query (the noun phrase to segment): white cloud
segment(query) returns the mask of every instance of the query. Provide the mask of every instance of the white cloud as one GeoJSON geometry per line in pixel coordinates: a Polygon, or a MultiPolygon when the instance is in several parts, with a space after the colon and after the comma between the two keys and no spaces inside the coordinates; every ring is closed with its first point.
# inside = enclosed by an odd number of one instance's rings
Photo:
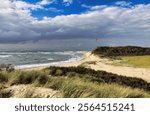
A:
{"type": "Polygon", "coordinates": [[[45,8],[46,11],[59,12],[57,13],[61,12],[60,13],[64,12],[64,10],[55,8],[53,7],[49,7],[51,8],[45,8]]]}
{"type": "Polygon", "coordinates": [[[1,9],[5,9],[3,8],[7,9],[5,8],[9,9],[7,8],[11,9],[15,9],[26,10],[33,10],[40,9],[44,9],[44,7],[42,6],[46,5],[51,4],[55,2],[55,0],[41,0],[41,1],[34,4],[25,2],[26,1],[16,0],[6,0],[2,2],[1,1],[0,8],[1,9]]]}
{"type": "Polygon", "coordinates": [[[51,4],[55,2],[55,0],[43,0],[39,2],[36,4],[43,5],[47,5],[51,4]]]}
{"type": "Polygon", "coordinates": [[[150,33],[150,4],[145,5],[141,4],[142,5],[137,5],[131,8],[128,8],[116,6],[106,6],[102,9],[98,9],[101,7],[95,6],[95,10],[91,10],[88,12],[80,14],[77,14],[57,16],[53,18],[46,17],[41,20],[37,20],[37,19],[31,16],[31,9],[38,8],[36,7],[31,5],[31,7],[28,3],[24,3],[22,4],[17,6],[16,3],[9,0],[5,0],[5,2],[1,4],[0,5],[0,43],[14,43],[28,41],[48,40],[55,39],[94,39],[99,38],[108,39],[112,38],[121,39],[131,38],[131,42],[134,39],[138,39],[140,38],[144,40],[149,39],[150,33]]]}
{"type": "Polygon", "coordinates": [[[38,9],[42,9],[44,7],[40,6],[42,5],[36,4],[37,5],[28,3],[21,1],[14,1],[13,4],[14,5],[16,9],[25,9],[23,10],[30,9],[34,10],[38,9]]]}
{"type": "Polygon", "coordinates": [[[102,5],[100,6],[95,6],[91,7],[91,10],[99,10],[109,7],[106,5],[102,5]]]}
{"type": "Polygon", "coordinates": [[[1,9],[4,8],[10,8],[12,5],[10,1],[8,0],[6,0],[0,3],[0,7],[1,9]]]}
{"type": "Polygon", "coordinates": [[[123,1],[119,1],[115,3],[116,5],[124,7],[125,6],[129,6],[133,3],[129,2],[123,1]]]}
{"type": "Polygon", "coordinates": [[[102,5],[90,6],[83,4],[81,6],[90,10],[101,10],[108,7],[107,5],[102,5]]]}
{"type": "Polygon", "coordinates": [[[66,6],[70,6],[73,2],[73,0],[63,0],[63,2],[66,6]]]}
{"type": "Polygon", "coordinates": [[[6,0],[2,2],[1,1],[0,8],[1,9],[14,9],[27,10],[31,9],[32,10],[43,8],[42,5],[36,4],[26,3],[28,2],[17,0],[6,0]]]}

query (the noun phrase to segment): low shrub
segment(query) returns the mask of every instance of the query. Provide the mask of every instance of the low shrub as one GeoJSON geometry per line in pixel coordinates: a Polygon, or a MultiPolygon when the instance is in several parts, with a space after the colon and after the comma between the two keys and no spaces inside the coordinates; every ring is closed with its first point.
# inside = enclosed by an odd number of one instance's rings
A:
{"type": "Polygon", "coordinates": [[[103,71],[96,71],[88,68],[80,67],[58,67],[52,66],[48,68],[48,69],[52,70],[51,71],[50,75],[54,76],[58,76],[56,72],[58,71],[56,70],[61,70],[63,74],[59,75],[60,76],[67,76],[67,74],[71,72],[78,74],[80,78],[84,78],[86,74],[87,75],[91,77],[88,78],[93,82],[102,83],[109,83],[107,84],[115,83],[120,85],[129,86],[133,88],[138,88],[150,91],[150,83],[149,83],[144,80],[143,79],[130,77],[118,75],[116,74],[110,73],[103,71]]]}
{"type": "Polygon", "coordinates": [[[116,47],[111,47],[106,46],[102,47],[98,47],[94,50],[91,52],[94,54],[100,56],[112,57],[117,56],[137,56],[150,55],[150,48],[139,47],[135,46],[130,46],[116,47]]]}
{"type": "Polygon", "coordinates": [[[111,84],[103,83],[99,84],[93,83],[91,82],[76,76],[77,77],[71,77],[73,78],[67,77],[59,76],[57,77],[51,77],[50,80],[46,84],[48,87],[53,88],[60,91],[63,97],[68,98],[129,98],[133,97],[138,98],[150,97],[150,93],[147,92],[143,90],[139,89],[132,88],[125,86],[123,86],[115,84],[111,84]]]}
{"type": "Polygon", "coordinates": [[[8,81],[8,77],[6,73],[2,72],[0,72],[0,83],[7,82],[8,81]]]}
{"type": "Polygon", "coordinates": [[[63,77],[50,77],[45,85],[45,87],[54,89],[55,90],[60,90],[60,89],[63,85],[63,81],[67,78],[63,77]]]}
{"type": "Polygon", "coordinates": [[[14,72],[9,75],[10,77],[9,82],[11,85],[18,84],[30,84],[36,82],[38,83],[36,84],[41,84],[41,85],[46,83],[46,82],[48,78],[48,77],[44,72],[38,71],[17,71],[15,72],[14,72]]]}

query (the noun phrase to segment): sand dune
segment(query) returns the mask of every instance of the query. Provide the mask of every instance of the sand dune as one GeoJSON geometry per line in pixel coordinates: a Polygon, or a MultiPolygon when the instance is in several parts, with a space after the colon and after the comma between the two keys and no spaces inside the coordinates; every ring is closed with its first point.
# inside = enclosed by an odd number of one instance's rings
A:
{"type": "Polygon", "coordinates": [[[96,62],[96,64],[92,64],[88,65],[88,69],[89,68],[96,70],[102,70],[113,73],[120,75],[122,75],[132,77],[136,77],[141,78],[145,80],[150,81],[150,69],[140,68],[129,67],[119,66],[114,66],[106,63],[110,61],[109,60],[105,58],[100,58],[94,55],[89,52],[85,54],[85,58],[82,60],[77,62],[65,64],[60,65],[63,66],[68,66],[66,67],[73,66],[78,66],[83,63],[85,62],[94,61],[96,62]]]}
{"type": "Polygon", "coordinates": [[[20,98],[35,97],[50,98],[54,98],[59,97],[58,93],[60,92],[57,91],[49,88],[39,87],[35,87],[31,85],[13,85],[15,86],[11,86],[7,88],[5,88],[5,90],[10,92],[14,95],[10,98],[20,98]]]}

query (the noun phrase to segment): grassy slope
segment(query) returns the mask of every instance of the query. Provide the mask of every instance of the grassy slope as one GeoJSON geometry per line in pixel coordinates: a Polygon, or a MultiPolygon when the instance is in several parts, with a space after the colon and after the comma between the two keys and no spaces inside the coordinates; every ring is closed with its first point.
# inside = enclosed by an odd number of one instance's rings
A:
{"type": "MultiPolygon", "coordinates": [[[[65,76],[60,74],[62,74],[62,71],[58,69],[56,73],[56,76],[50,76],[49,73],[52,70],[46,69],[48,70],[38,71],[29,71],[23,72],[17,71],[9,73],[3,73],[2,71],[0,78],[1,87],[0,92],[0,97],[10,97],[14,94],[12,94],[4,89],[6,88],[2,88],[2,85],[7,86],[17,85],[22,84],[32,84],[36,87],[42,87],[51,88],[55,90],[59,90],[61,92],[61,96],[64,97],[75,97],[75,98],[79,97],[83,98],[84,97],[105,98],[111,98],[115,97],[117,98],[126,97],[124,98],[131,97],[150,97],[150,91],[145,90],[137,88],[128,87],[128,86],[121,85],[114,83],[104,83],[93,81],[92,82],[93,77],[90,75],[81,75],[75,72],[67,72],[67,74],[65,76]]],[[[27,97],[26,95],[23,97],[27,97]]],[[[32,94],[32,91],[31,93],[28,94],[32,94]]]]}
{"type": "Polygon", "coordinates": [[[120,56],[137,56],[150,55],[150,48],[139,47],[135,46],[125,46],[121,47],[98,47],[94,50],[92,52],[93,54],[98,55],[102,55],[107,57],[120,56]]]}
{"type": "Polygon", "coordinates": [[[140,68],[150,68],[150,56],[119,56],[118,58],[122,60],[119,62],[114,62],[113,65],[117,65],[122,66],[122,65],[135,67],[140,68]]]}
{"type": "Polygon", "coordinates": [[[128,87],[126,85],[126,87],[121,85],[113,84],[102,83],[100,84],[91,82],[84,79],[79,78],[78,76],[71,78],[67,76],[68,77],[56,76],[58,77],[54,77],[50,78],[46,85],[46,87],[53,88],[61,91],[63,97],[68,98],[103,98],[135,98],[146,97],[150,97],[150,92],[145,91],[141,89],[128,87]]]}
{"type": "Polygon", "coordinates": [[[103,56],[107,58],[119,59],[117,58],[121,59],[121,62],[116,63],[116,62],[112,64],[115,65],[123,66],[121,65],[130,66],[144,68],[150,68],[150,48],[139,47],[133,46],[125,46],[123,47],[97,47],[94,51],[93,49],[92,53],[101,57],[103,56]]]}

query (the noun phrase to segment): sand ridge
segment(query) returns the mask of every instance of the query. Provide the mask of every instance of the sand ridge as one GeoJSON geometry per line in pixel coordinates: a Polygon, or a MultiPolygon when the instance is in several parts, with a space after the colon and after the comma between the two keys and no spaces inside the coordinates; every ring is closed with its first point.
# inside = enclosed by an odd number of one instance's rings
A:
{"type": "Polygon", "coordinates": [[[127,67],[123,66],[116,66],[108,64],[106,63],[110,61],[109,60],[105,58],[101,58],[92,54],[90,53],[92,52],[88,52],[85,54],[85,58],[82,60],[77,62],[65,64],[59,65],[62,66],[68,66],[66,67],[73,66],[78,66],[83,63],[85,62],[94,61],[96,62],[96,64],[92,64],[88,65],[88,69],[89,68],[96,70],[102,70],[108,72],[114,73],[120,75],[128,76],[130,77],[134,77],[141,78],[150,82],[150,69],[142,68],[127,67]]]}

